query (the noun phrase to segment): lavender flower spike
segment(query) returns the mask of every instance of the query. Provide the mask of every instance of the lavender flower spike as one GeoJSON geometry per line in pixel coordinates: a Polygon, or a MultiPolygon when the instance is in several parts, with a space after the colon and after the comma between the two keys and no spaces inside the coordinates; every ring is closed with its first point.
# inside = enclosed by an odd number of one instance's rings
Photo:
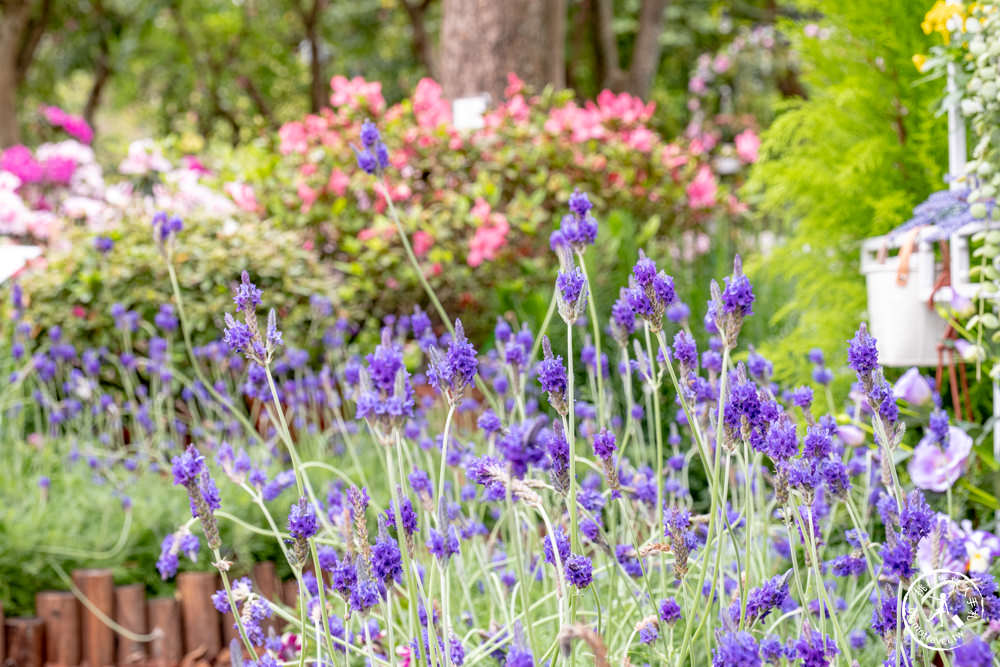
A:
{"type": "Polygon", "coordinates": [[[184,486],[188,493],[192,515],[200,520],[209,547],[214,550],[221,546],[218,528],[213,512],[221,507],[221,503],[218,491],[205,465],[204,460],[194,445],[190,445],[182,455],[173,458],[172,465],[174,484],[184,486]]]}
{"type": "Polygon", "coordinates": [[[566,394],[568,387],[567,374],[561,356],[553,356],[551,345],[547,337],[543,337],[542,345],[544,357],[539,363],[536,369],[538,380],[543,390],[548,393],[549,401],[553,408],[561,415],[565,416],[568,412],[568,406],[566,402],[566,394]]]}

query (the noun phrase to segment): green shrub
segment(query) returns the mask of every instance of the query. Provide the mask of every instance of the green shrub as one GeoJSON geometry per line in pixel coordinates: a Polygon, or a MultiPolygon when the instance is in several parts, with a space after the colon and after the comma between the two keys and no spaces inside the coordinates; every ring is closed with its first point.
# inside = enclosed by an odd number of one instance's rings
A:
{"type": "MultiPolygon", "coordinates": [[[[202,219],[187,219],[175,250],[175,262],[195,345],[218,339],[223,313],[232,309],[231,287],[244,269],[251,271],[257,281],[282,295],[275,306],[289,327],[305,326],[310,320],[309,299],[314,294],[331,295],[339,279],[319,262],[301,233],[252,218],[226,221],[202,219]]],[[[116,245],[106,257],[94,248],[93,233],[80,229],[70,230],[65,247],[48,252],[45,265],[24,275],[19,281],[28,304],[29,322],[44,329],[59,324],[70,341],[92,347],[104,346],[120,336],[109,313],[113,304],[119,303],[138,312],[146,322],[152,322],[160,304],[173,302],[169,276],[148,220],[128,219],[110,233],[116,245]]]]}

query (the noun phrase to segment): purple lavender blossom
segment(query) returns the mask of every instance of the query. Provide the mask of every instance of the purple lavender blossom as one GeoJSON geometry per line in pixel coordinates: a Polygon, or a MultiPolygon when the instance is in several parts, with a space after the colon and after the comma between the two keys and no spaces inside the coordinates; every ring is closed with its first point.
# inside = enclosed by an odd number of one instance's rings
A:
{"type": "Polygon", "coordinates": [[[315,535],[318,531],[318,525],[315,511],[311,503],[306,498],[301,498],[291,507],[288,518],[288,529],[291,536],[297,540],[305,540],[315,535]]]}
{"type": "Polygon", "coordinates": [[[818,631],[810,628],[804,628],[802,634],[794,643],[797,658],[802,661],[802,667],[827,667],[834,656],[838,655],[839,651],[833,639],[822,634],[818,631]]]}
{"type": "Polygon", "coordinates": [[[590,214],[591,204],[586,194],[576,189],[569,199],[570,214],[563,217],[560,228],[562,239],[576,250],[581,251],[587,246],[593,244],[596,240],[598,229],[597,221],[590,214]]]}
{"type": "Polygon", "coordinates": [[[547,337],[543,337],[543,358],[536,367],[536,375],[543,391],[548,393],[550,404],[561,414],[566,414],[568,410],[565,399],[568,384],[567,373],[561,356],[553,356],[550,344],[547,337]]]}
{"type": "Polygon", "coordinates": [[[106,255],[114,248],[114,242],[109,236],[98,235],[94,240],[94,247],[99,252],[106,255]]]}
{"type": "Polygon", "coordinates": [[[367,373],[361,379],[362,390],[358,398],[356,416],[378,422],[384,422],[391,426],[404,418],[413,416],[413,411],[415,404],[414,392],[409,379],[409,374],[403,364],[402,350],[392,342],[389,327],[383,329],[381,344],[376,347],[374,352],[367,355],[367,373]]]}
{"type": "Polygon", "coordinates": [[[431,348],[431,362],[428,367],[427,376],[430,383],[447,396],[449,401],[454,404],[459,400],[465,387],[472,384],[478,369],[478,361],[475,349],[467,340],[461,321],[456,319],[455,323],[454,334],[449,342],[446,353],[442,356],[436,348],[431,348]]]}
{"type": "Polygon", "coordinates": [[[603,460],[611,459],[617,449],[616,440],[614,434],[606,429],[603,429],[594,436],[593,443],[594,452],[597,457],[603,460]]]}
{"type": "Polygon", "coordinates": [[[931,532],[934,519],[934,512],[927,503],[921,491],[915,490],[909,493],[906,498],[900,514],[900,525],[903,533],[911,543],[916,544],[931,532]]]}
{"type": "Polygon", "coordinates": [[[578,554],[571,554],[564,562],[564,568],[566,581],[579,589],[583,589],[590,585],[592,578],[592,563],[588,557],[578,554]]]}
{"type": "Polygon", "coordinates": [[[993,653],[989,645],[978,636],[970,635],[964,639],[960,645],[955,648],[952,654],[954,667],[990,667],[994,664],[993,659],[993,653]]]}
{"type": "Polygon", "coordinates": [[[459,539],[454,526],[449,526],[445,532],[431,529],[426,545],[430,553],[436,558],[441,561],[447,561],[453,555],[458,554],[460,550],[459,539]]]}
{"type": "Polygon", "coordinates": [[[675,335],[673,343],[673,357],[681,364],[682,375],[686,375],[686,371],[697,370],[698,364],[698,359],[697,348],[694,340],[688,332],[681,330],[675,335]]]}
{"type": "Polygon", "coordinates": [[[875,340],[868,332],[866,325],[862,323],[853,338],[849,342],[848,353],[848,365],[858,374],[859,380],[865,381],[872,371],[878,368],[878,354],[875,340]]]}
{"type": "Polygon", "coordinates": [[[755,298],[749,279],[743,274],[741,260],[738,254],[734,260],[734,267],[733,274],[725,278],[725,286],[722,292],[722,314],[734,315],[742,319],[753,314],[752,305],[755,298]]]}
{"type": "Polygon", "coordinates": [[[236,306],[236,312],[253,312],[262,303],[262,292],[250,280],[248,272],[244,270],[241,274],[241,282],[234,291],[233,299],[236,306]]]}
{"type": "Polygon", "coordinates": [[[658,605],[659,617],[664,623],[672,624],[681,618],[681,608],[675,598],[671,597],[672,598],[660,600],[658,605]]]}
{"type": "Polygon", "coordinates": [[[712,659],[712,667],[761,667],[760,648],[753,636],[746,632],[729,632],[719,636],[717,647],[713,650],[712,659]]]}

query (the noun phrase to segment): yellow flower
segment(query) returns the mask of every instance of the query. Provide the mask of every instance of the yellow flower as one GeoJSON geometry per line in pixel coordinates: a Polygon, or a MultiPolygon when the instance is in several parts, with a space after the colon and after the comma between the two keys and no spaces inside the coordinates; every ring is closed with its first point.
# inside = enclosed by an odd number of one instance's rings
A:
{"type": "Polygon", "coordinates": [[[913,64],[919,72],[923,72],[927,60],[927,56],[923,54],[914,54],[912,57],[913,64]]]}
{"type": "Polygon", "coordinates": [[[951,35],[947,25],[948,21],[954,16],[958,16],[963,18],[963,31],[964,25],[965,9],[963,5],[958,3],[952,3],[945,0],[937,0],[934,5],[926,14],[921,26],[924,33],[929,35],[934,32],[939,32],[945,44],[949,44],[951,35]]]}

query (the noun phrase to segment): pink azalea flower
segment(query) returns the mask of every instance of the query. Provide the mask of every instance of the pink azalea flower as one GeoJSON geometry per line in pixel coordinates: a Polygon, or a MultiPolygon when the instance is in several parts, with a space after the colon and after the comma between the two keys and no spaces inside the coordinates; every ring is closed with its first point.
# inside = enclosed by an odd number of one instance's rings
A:
{"type": "Polygon", "coordinates": [[[749,210],[749,205],[741,201],[734,195],[730,193],[727,198],[727,209],[730,214],[736,216],[746,214],[749,210]]]}
{"type": "Polygon", "coordinates": [[[689,207],[693,209],[708,208],[714,205],[717,192],[717,182],[715,177],[709,166],[703,164],[698,170],[695,177],[687,187],[686,191],[689,207]]]}
{"type": "Polygon", "coordinates": [[[507,75],[507,85],[504,92],[506,98],[510,98],[520,93],[523,89],[525,84],[515,73],[509,72],[507,75]]]}
{"type": "Polygon", "coordinates": [[[60,127],[69,134],[84,144],[89,144],[93,138],[93,133],[92,129],[89,125],[82,117],[72,115],[57,107],[53,106],[47,106],[42,108],[42,112],[48,122],[55,127],[60,127]]]}
{"type": "Polygon", "coordinates": [[[304,154],[308,149],[308,143],[304,125],[299,122],[290,122],[284,124],[279,130],[280,145],[279,150],[284,156],[293,153],[304,154]]]}
{"type": "Polygon", "coordinates": [[[42,165],[46,180],[53,183],[67,185],[69,184],[76,169],[76,164],[74,160],[63,157],[52,157],[44,161],[42,165]]]}
{"type": "Polygon", "coordinates": [[[674,143],[670,143],[663,147],[660,158],[663,166],[669,169],[673,169],[685,165],[689,159],[680,146],[674,143]]]}
{"type": "Polygon", "coordinates": [[[736,136],[734,140],[737,154],[741,160],[748,164],[757,162],[760,144],[760,138],[753,130],[748,128],[736,136]]]}
{"type": "Polygon", "coordinates": [[[309,211],[319,195],[316,189],[310,187],[303,183],[298,185],[297,194],[302,201],[301,212],[305,213],[309,211]]]}
{"type": "Polygon", "coordinates": [[[427,253],[434,244],[434,239],[429,233],[423,230],[419,230],[414,234],[413,241],[413,245],[414,253],[418,256],[422,256],[427,253]]]}
{"type": "Polygon", "coordinates": [[[36,161],[30,149],[22,145],[14,145],[4,151],[0,157],[0,170],[8,172],[14,175],[24,184],[34,183],[42,180],[44,176],[43,166],[36,161]]]}
{"type": "Polygon", "coordinates": [[[335,169],[331,173],[327,185],[327,189],[339,196],[343,196],[346,192],[350,182],[350,177],[343,170],[335,169]]]}
{"type": "Polygon", "coordinates": [[[357,237],[361,241],[366,242],[378,236],[378,230],[374,227],[368,227],[359,231],[357,237]]]}
{"type": "Polygon", "coordinates": [[[481,197],[477,197],[470,212],[470,215],[474,218],[478,219],[481,223],[485,223],[490,215],[491,207],[487,201],[481,197]]]}
{"type": "Polygon", "coordinates": [[[212,173],[204,165],[198,157],[193,155],[187,155],[182,158],[182,162],[185,168],[201,175],[206,175],[212,173]]]}
{"type": "Polygon", "coordinates": [[[413,112],[416,118],[418,126],[428,129],[432,129],[442,125],[449,125],[452,121],[451,105],[443,96],[441,86],[433,79],[425,77],[418,82],[413,95],[413,112]]]}
{"type": "Polygon", "coordinates": [[[908,469],[911,479],[916,487],[937,492],[947,491],[964,472],[966,463],[973,444],[972,438],[959,428],[949,425],[948,447],[943,450],[933,439],[931,435],[927,436],[917,445],[909,462],[908,469]]]}
{"type": "Polygon", "coordinates": [[[224,185],[224,190],[233,200],[240,209],[248,212],[255,213],[261,210],[260,205],[257,200],[252,186],[244,183],[233,182],[229,182],[224,185]]]}
{"type": "Polygon", "coordinates": [[[642,152],[649,152],[652,148],[657,138],[656,134],[643,125],[628,133],[626,142],[630,147],[642,152]]]}
{"type": "Polygon", "coordinates": [[[350,108],[366,110],[374,114],[379,115],[385,111],[386,103],[382,95],[380,82],[369,82],[359,76],[349,79],[341,75],[337,75],[332,78],[330,83],[332,91],[330,98],[331,105],[335,108],[346,106],[350,108]]]}
{"type": "MultiPolygon", "coordinates": [[[[473,237],[470,241],[467,262],[470,266],[477,267],[485,261],[491,261],[495,259],[498,253],[506,244],[506,237],[509,232],[509,224],[505,216],[499,213],[489,215],[485,222],[478,227],[473,237]]],[[[479,199],[476,206],[482,211],[479,199]]],[[[483,199],[482,204],[488,206],[483,199]]],[[[472,217],[478,217],[474,212],[472,217]]]]}

